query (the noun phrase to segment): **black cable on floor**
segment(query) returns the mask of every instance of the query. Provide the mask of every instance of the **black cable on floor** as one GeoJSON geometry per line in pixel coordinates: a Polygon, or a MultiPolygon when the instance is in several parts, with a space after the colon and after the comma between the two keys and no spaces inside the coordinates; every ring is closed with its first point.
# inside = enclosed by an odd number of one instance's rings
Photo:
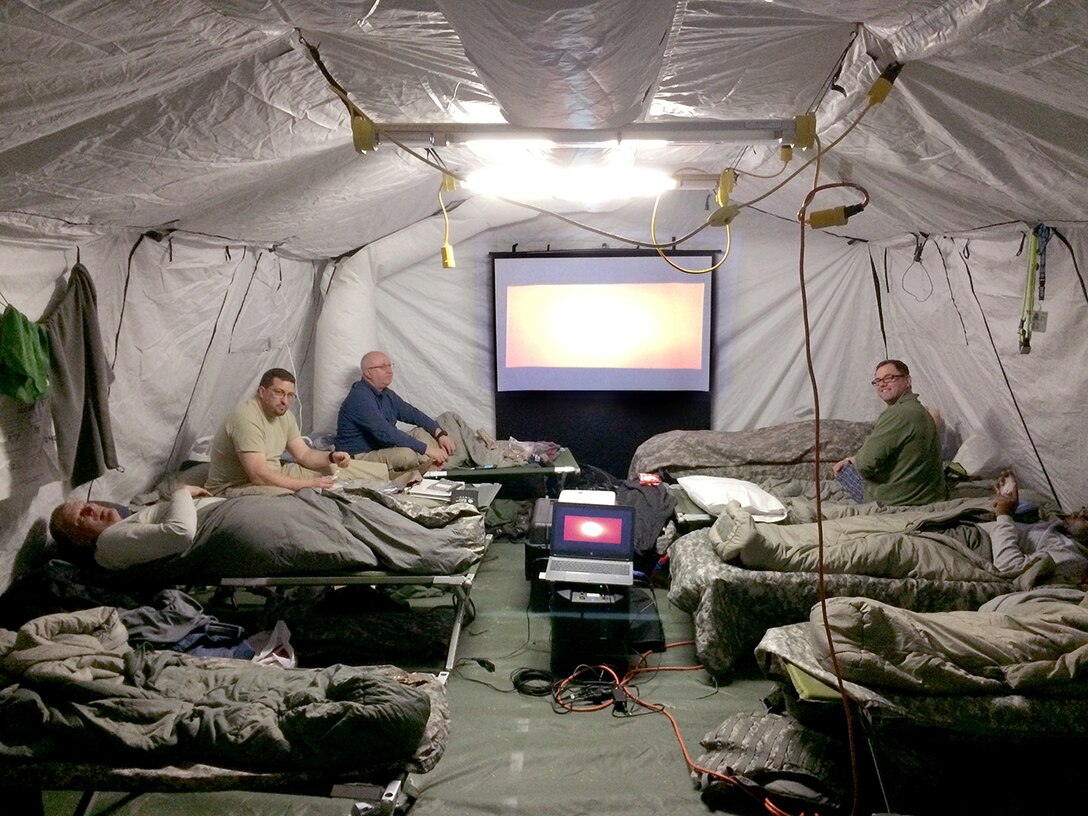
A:
{"type": "Polygon", "coordinates": [[[511,672],[510,679],[515,689],[520,693],[529,696],[546,696],[550,694],[556,679],[549,671],[529,668],[520,668],[511,672]]]}

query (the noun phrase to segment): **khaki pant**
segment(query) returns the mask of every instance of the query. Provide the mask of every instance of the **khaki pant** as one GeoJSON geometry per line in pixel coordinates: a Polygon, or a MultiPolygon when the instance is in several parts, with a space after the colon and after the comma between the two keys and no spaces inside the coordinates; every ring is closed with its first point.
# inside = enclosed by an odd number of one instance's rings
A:
{"type": "MultiPolygon", "coordinates": [[[[338,470],[337,478],[342,480],[357,479],[366,481],[381,482],[390,480],[389,468],[380,462],[353,460],[348,461],[346,466],[338,470]]],[[[266,496],[286,495],[294,492],[289,489],[270,485],[242,485],[244,486],[229,487],[217,494],[226,497],[249,496],[253,495],[266,496]]],[[[282,464],[281,472],[289,477],[301,479],[310,479],[324,475],[329,475],[328,471],[314,471],[294,463],[282,464]]]]}
{"type": "MultiPolygon", "coordinates": [[[[386,465],[391,473],[401,473],[413,470],[417,470],[424,474],[432,465],[432,460],[425,455],[417,453],[409,447],[391,447],[354,455],[353,460],[359,462],[381,463],[386,465]]],[[[429,447],[438,447],[438,442],[434,437],[419,427],[413,427],[408,432],[410,436],[423,442],[429,447]]]]}

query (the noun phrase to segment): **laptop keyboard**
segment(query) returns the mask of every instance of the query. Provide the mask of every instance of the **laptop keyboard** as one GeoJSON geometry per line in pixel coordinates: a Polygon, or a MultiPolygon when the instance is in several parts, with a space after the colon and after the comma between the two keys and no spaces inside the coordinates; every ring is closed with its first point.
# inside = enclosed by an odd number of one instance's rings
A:
{"type": "Polygon", "coordinates": [[[579,572],[595,574],[625,576],[630,574],[630,565],[626,562],[594,561],[587,561],[579,559],[566,559],[553,556],[549,563],[549,570],[553,569],[566,572],[579,572]]]}

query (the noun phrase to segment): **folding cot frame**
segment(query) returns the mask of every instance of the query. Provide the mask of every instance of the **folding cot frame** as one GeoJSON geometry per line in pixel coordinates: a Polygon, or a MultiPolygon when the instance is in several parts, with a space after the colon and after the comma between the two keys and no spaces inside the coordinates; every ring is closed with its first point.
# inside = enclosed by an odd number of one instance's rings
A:
{"type": "MultiPolygon", "coordinates": [[[[433,574],[410,575],[374,570],[322,575],[278,576],[243,578],[222,578],[219,586],[234,588],[272,588],[294,586],[346,586],[355,585],[378,586],[418,586],[438,588],[451,594],[455,611],[454,619],[443,669],[439,676],[443,683],[454,667],[460,635],[470,603],[470,593],[483,556],[463,572],[451,575],[433,574]]],[[[487,541],[490,546],[491,537],[487,536],[487,541]]]]}
{"type": "Polygon", "coordinates": [[[486,466],[451,468],[444,470],[431,471],[426,475],[430,478],[441,478],[455,481],[459,480],[471,483],[485,481],[507,483],[515,480],[539,478],[546,479],[553,476],[558,479],[561,487],[568,474],[577,474],[582,470],[569,448],[560,448],[552,464],[542,465],[537,463],[521,465],[497,467],[486,466]]]}
{"type": "MultiPolygon", "coordinates": [[[[1032,779],[1041,776],[1040,763],[1058,778],[1077,772],[1088,734],[1088,697],[1032,690],[994,694],[973,692],[932,694],[884,689],[845,679],[842,683],[868,751],[868,762],[875,777],[875,791],[885,812],[909,812],[917,803],[897,800],[912,799],[915,791],[902,771],[919,773],[912,754],[926,757],[929,762],[955,761],[979,763],[969,771],[965,764],[955,765],[956,782],[968,788],[987,778],[996,763],[1013,756],[1017,777],[1032,779]],[[967,781],[973,773],[976,782],[967,781]]],[[[787,709],[793,704],[796,718],[805,722],[839,722],[843,709],[835,675],[818,663],[807,622],[769,628],[755,651],[762,675],[789,691],[787,709]]],[[[1011,810],[999,809],[1000,813],[1029,812],[1016,803],[1011,810]]],[[[966,809],[966,805],[948,803],[949,812],[966,809]]],[[[1058,806],[1038,804],[1038,812],[1048,812],[1058,806]]],[[[979,803],[977,812],[988,812],[989,805],[979,803]]],[[[1032,786],[1026,786],[1021,789],[1032,795],[1032,786]]]]}
{"type": "MultiPolygon", "coordinates": [[[[469,595],[479,567],[492,541],[492,535],[485,536],[485,549],[478,559],[465,571],[454,574],[409,574],[393,573],[382,570],[368,570],[320,575],[241,577],[220,578],[219,587],[256,589],[296,586],[337,587],[344,586],[418,586],[438,588],[451,594],[455,614],[443,670],[439,676],[443,683],[454,668],[460,635],[470,604],[469,595]]],[[[490,504],[499,491],[499,484],[480,485],[489,488],[483,508],[490,504]]],[[[439,505],[443,502],[424,499],[422,503],[439,505]]]]}
{"type": "MultiPolygon", "coordinates": [[[[333,782],[312,779],[301,773],[253,773],[207,765],[117,768],[90,763],[30,762],[0,765],[0,796],[21,814],[44,816],[42,790],[82,790],[82,795],[73,812],[73,816],[86,816],[97,791],[128,791],[123,803],[145,793],[160,792],[169,793],[231,791],[268,792],[352,800],[350,816],[391,816],[404,811],[414,796],[408,789],[409,770],[390,771],[391,779],[383,782],[360,780],[333,782]]],[[[455,575],[402,575],[376,571],[363,571],[325,576],[288,576],[221,579],[219,586],[237,588],[284,587],[288,586],[405,585],[436,587],[450,592],[455,608],[455,615],[443,668],[435,678],[444,687],[454,666],[460,635],[470,602],[469,595],[483,556],[468,569],[455,575]]],[[[119,804],[100,812],[99,816],[115,811],[119,804]]]]}
{"type": "MultiPolygon", "coordinates": [[[[391,816],[404,810],[413,797],[407,786],[409,770],[391,771],[391,778],[385,782],[357,781],[330,782],[311,779],[300,773],[253,773],[202,765],[153,768],[116,768],[88,763],[30,762],[0,765],[0,795],[21,814],[44,816],[42,790],[83,790],[72,816],[86,816],[98,790],[129,792],[123,801],[128,801],[144,793],[165,792],[260,791],[353,800],[350,816],[391,816]]],[[[482,555],[466,571],[450,575],[433,574],[407,575],[373,570],[327,575],[285,576],[221,579],[219,586],[233,588],[268,588],[294,586],[346,586],[350,585],[434,587],[449,592],[452,597],[455,613],[443,669],[437,673],[437,681],[444,687],[454,666],[461,632],[470,604],[470,592],[483,559],[482,555]]],[[[113,812],[117,806],[111,806],[98,815],[113,812]]]]}
{"type": "Polygon", "coordinates": [[[79,790],[83,792],[71,816],[87,816],[98,791],[125,792],[121,800],[95,813],[104,816],[146,793],[195,793],[243,791],[343,799],[352,802],[349,816],[393,816],[404,811],[413,798],[407,781],[409,770],[391,771],[389,781],[382,782],[361,780],[334,782],[312,779],[301,773],[251,773],[206,765],[119,768],[87,763],[46,762],[36,763],[6,765],[0,775],[0,793],[7,804],[7,811],[27,816],[44,816],[42,792],[48,790],[79,790]]]}

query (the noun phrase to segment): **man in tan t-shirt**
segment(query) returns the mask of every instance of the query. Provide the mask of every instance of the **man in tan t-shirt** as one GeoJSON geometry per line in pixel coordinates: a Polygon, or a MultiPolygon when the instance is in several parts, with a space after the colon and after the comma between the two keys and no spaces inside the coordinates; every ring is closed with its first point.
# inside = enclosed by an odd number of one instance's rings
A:
{"type": "Polygon", "coordinates": [[[334,472],[344,478],[377,481],[389,481],[388,469],[383,463],[352,459],[347,452],[316,450],[308,446],[289,407],[295,396],[295,376],[285,369],[273,368],[263,374],[255,396],[240,405],[217,432],[212,443],[210,468],[205,487],[214,495],[224,496],[285,494],[305,488],[330,488],[335,482],[334,472]],[[286,449],[296,462],[281,464],[280,459],[286,449]]]}

